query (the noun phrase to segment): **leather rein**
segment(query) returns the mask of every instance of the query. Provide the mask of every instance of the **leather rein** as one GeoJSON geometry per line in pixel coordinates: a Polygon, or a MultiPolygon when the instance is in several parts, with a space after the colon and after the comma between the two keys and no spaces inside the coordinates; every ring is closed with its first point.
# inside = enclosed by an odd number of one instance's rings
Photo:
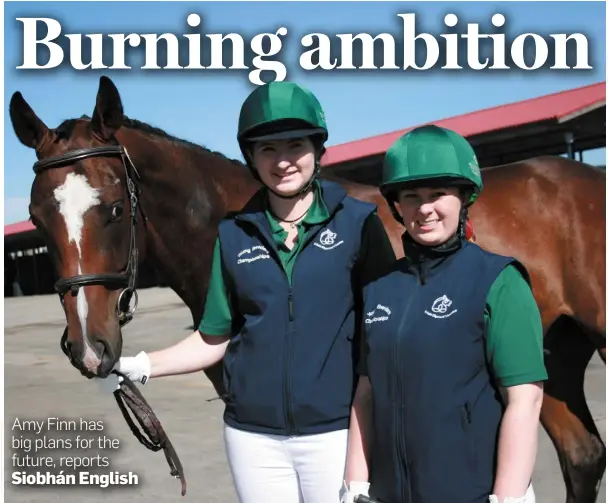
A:
{"type": "MultiPolygon", "coordinates": [[[[97,156],[120,156],[123,163],[130,202],[130,215],[131,225],[128,261],[125,270],[119,273],[100,273],[77,275],[57,280],[54,286],[63,305],[65,295],[69,292],[75,297],[81,287],[92,285],[101,285],[111,289],[122,289],[118,299],[116,308],[119,324],[121,328],[131,321],[137,308],[138,299],[136,289],[138,266],[138,253],[136,236],[138,208],[140,190],[134,179],[140,177],[125,148],[119,144],[99,147],[78,149],[56,156],[37,161],[33,166],[35,174],[50,169],[65,167],[78,161],[97,156]],[[135,299],[134,307],[130,308],[132,298],[135,299]]],[[[186,480],[181,462],[160,422],[135,384],[117,371],[112,371],[122,378],[118,388],[114,392],[114,396],[121,412],[133,434],[144,446],[153,451],[163,450],[170,468],[170,474],[181,480],[181,493],[183,497],[186,493],[186,480]],[[143,433],[139,430],[132,418],[132,413],[142,429],[143,433]]],[[[72,359],[66,346],[68,329],[66,326],[60,343],[61,349],[68,358],[72,359]]]]}

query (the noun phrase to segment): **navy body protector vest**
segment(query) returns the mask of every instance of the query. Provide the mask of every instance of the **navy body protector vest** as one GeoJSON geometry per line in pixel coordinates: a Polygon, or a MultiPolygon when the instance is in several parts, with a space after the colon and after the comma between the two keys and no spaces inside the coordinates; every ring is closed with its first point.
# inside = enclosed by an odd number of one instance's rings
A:
{"type": "Polygon", "coordinates": [[[420,269],[404,258],[391,273],[372,283],[365,290],[365,334],[368,372],[373,387],[374,429],[370,474],[372,496],[385,503],[486,503],[493,486],[497,440],[503,407],[486,361],[484,312],[489,289],[502,270],[510,263],[520,264],[513,259],[490,253],[471,243],[464,242],[459,249],[445,257],[436,258],[424,263],[424,281],[420,282],[420,269]]]}
{"type": "Polygon", "coordinates": [[[318,433],[348,428],[351,402],[356,382],[355,361],[359,343],[353,340],[358,322],[355,310],[355,294],[352,283],[353,267],[357,261],[364,221],[375,209],[374,205],[348,197],[341,186],[332,182],[320,181],[322,196],[330,216],[328,221],[313,227],[307,232],[293,268],[291,286],[284,270],[264,212],[262,193],[258,193],[238,216],[223,220],[219,227],[222,261],[234,319],[233,334],[224,359],[224,384],[227,394],[224,420],[229,426],[250,431],[286,435],[318,433]]]}

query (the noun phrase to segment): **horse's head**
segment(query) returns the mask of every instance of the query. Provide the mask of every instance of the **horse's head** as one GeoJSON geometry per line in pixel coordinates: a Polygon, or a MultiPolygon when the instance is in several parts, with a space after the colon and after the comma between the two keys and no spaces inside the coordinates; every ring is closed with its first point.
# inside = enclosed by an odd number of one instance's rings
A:
{"type": "Polygon", "coordinates": [[[137,250],[142,248],[143,231],[137,195],[137,174],[125,150],[116,142],[115,133],[122,125],[123,111],[120,96],[115,86],[108,78],[102,77],[92,118],[66,121],[56,129],[49,129],[37,116],[19,93],[13,95],[10,104],[10,115],[16,135],[23,144],[35,150],[38,158],[34,168],[36,175],[32,187],[29,209],[32,221],[44,238],[58,278],[56,285],[66,315],[67,325],[60,345],[73,365],[88,377],[108,375],[121,353],[122,347],[121,326],[131,319],[130,302],[134,296],[138,257],[137,250]]]}

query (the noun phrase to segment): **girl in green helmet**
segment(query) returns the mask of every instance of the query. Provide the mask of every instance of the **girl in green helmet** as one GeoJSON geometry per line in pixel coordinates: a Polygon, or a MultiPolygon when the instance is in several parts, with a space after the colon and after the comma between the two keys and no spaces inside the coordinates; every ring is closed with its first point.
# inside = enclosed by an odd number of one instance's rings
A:
{"type": "Polygon", "coordinates": [[[204,316],[198,328],[186,341],[164,350],[120,359],[119,370],[133,381],[202,370],[223,359],[225,396],[224,431],[226,453],[240,503],[339,503],[345,465],[350,407],[354,390],[362,313],[361,292],[364,284],[380,274],[372,268],[395,261],[395,254],[374,206],[349,197],[341,186],[318,178],[320,161],[328,135],[322,108],[312,93],[293,83],[277,82],[256,88],[244,102],[239,119],[238,140],[249,169],[263,186],[238,214],[226,217],[219,226],[204,316]]]}
{"type": "Polygon", "coordinates": [[[543,384],[548,375],[544,366],[541,318],[530,287],[527,272],[517,260],[487,252],[464,238],[467,210],[482,190],[481,174],[473,149],[464,138],[450,130],[428,125],[405,134],[390,148],[385,157],[382,191],[397,218],[406,228],[403,241],[405,255],[387,274],[365,287],[364,356],[359,367],[360,377],[353,405],[346,476],[347,492],[342,502],[351,503],[357,494],[369,495],[383,503],[534,503],[531,481],[536,452],[543,384]]]}

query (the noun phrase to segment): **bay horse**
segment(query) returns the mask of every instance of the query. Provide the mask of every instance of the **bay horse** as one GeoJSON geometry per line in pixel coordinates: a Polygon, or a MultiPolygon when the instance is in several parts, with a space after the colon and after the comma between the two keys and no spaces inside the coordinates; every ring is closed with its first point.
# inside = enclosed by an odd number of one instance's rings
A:
{"type": "MultiPolygon", "coordinates": [[[[229,212],[240,209],[260,186],[242,163],[198,145],[170,136],[166,132],[125,116],[119,92],[110,79],[101,76],[93,116],[67,120],[53,130],[47,127],[17,91],[10,100],[10,115],[16,135],[24,145],[35,150],[38,158],[29,208],[31,219],[45,240],[58,280],[57,285],[68,325],[60,344],[73,365],[87,378],[107,376],[122,352],[122,328],[132,317],[131,299],[135,294],[137,269],[144,262],[154,267],[189,308],[195,328],[202,317],[214,243],[219,222],[229,212]]],[[[477,243],[488,250],[518,257],[529,270],[544,329],[546,362],[549,373],[540,420],[556,448],[567,491],[566,503],[590,503],[595,501],[605,468],[605,448],[586,403],[583,387],[585,369],[596,349],[605,361],[605,172],[588,165],[559,157],[542,157],[483,170],[484,191],[470,211],[477,243]]],[[[340,180],[351,196],[375,203],[398,257],[402,257],[401,238],[403,228],[395,221],[377,188],[340,180]]],[[[223,394],[220,364],[205,371],[219,395],[223,394]]]]}

